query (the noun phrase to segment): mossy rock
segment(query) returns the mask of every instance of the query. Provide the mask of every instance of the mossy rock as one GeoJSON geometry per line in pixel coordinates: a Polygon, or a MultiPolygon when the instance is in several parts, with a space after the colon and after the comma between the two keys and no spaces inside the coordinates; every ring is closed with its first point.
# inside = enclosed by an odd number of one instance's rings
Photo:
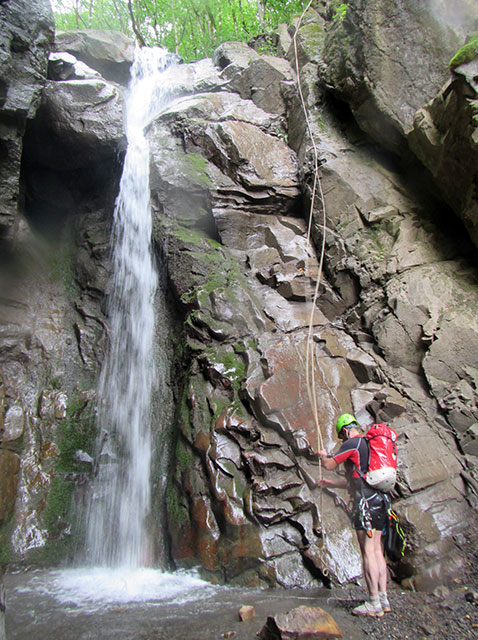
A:
{"type": "Polygon", "coordinates": [[[59,424],[58,431],[58,435],[59,457],[57,465],[57,470],[63,472],[86,472],[90,471],[90,466],[86,463],[76,460],[75,455],[78,450],[84,451],[93,456],[97,433],[94,407],[90,405],[86,397],[79,392],[76,392],[71,399],[66,411],[66,418],[59,424]]]}
{"type": "Polygon", "coordinates": [[[467,42],[452,58],[449,63],[449,68],[452,70],[460,66],[469,62],[478,57],[478,32],[477,32],[467,38],[467,42]]]}

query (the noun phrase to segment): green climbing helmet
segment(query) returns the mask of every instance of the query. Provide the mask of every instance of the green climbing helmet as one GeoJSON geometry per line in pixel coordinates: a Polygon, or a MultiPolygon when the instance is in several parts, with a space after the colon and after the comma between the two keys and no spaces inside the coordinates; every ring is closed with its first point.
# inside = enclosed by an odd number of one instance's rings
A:
{"type": "Polygon", "coordinates": [[[337,435],[339,435],[342,429],[347,426],[354,423],[358,424],[356,419],[353,415],[348,413],[344,413],[339,417],[337,421],[336,426],[337,435]]]}

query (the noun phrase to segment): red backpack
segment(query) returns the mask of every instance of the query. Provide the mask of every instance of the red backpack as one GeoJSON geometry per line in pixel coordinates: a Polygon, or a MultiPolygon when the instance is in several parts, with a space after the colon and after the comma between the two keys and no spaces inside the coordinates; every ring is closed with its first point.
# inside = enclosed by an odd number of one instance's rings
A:
{"type": "Polygon", "coordinates": [[[380,491],[387,492],[391,490],[395,484],[396,480],[397,454],[397,436],[396,432],[385,424],[373,424],[371,428],[365,433],[365,438],[369,446],[369,454],[368,471],[362,476],[368,485],[380,491]]]}

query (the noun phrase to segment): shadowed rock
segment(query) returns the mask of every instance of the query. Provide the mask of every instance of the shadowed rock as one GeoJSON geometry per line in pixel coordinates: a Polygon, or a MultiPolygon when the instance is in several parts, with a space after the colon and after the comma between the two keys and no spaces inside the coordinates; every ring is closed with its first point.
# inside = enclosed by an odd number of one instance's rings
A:
{"type": "Polygon", "coordinates": [[[478,247],[478,197],[476,186],[478,179],[478,58],[455,69],[450,80],[445,84],[434,99],[417,112],[414,119],[414,126],[409,135],[410,146],[422,163],[428,168],[435,180],[438,188],[455,213],[462,218],[473,242],[478,247]]]}
{"type": "Polygon", "coordinates": [[[20,168],[22,151],[22,139],[27,119],[33,118],[40,100],[42,88],[46,79],[48,54],[53,38],[54,20],[49,0],[39,0],[33,4],[28,0],[16,0],[0,4],[0,153],[0,236],[11,236],[15,233],[18,217],[20,168]]]}

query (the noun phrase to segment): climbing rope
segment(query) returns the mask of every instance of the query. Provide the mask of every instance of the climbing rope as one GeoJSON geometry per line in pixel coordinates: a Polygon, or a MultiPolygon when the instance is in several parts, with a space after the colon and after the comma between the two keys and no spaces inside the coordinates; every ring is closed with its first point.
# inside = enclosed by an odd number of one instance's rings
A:
{"type": "MultiPolygon", "coordinates": [[[[318,272],[314,293],[311,303],[306,349],[306,382],[309,401],[312,408],[316,431],[318,451],[324,448],[324,444],[319,421],[317,395],[315,391],[316,385],[315,379],[313,334],[314,318],[321,283],[325,251],[326,234],[327,230],[325,200],[319,173],[319,155],[301,85],[301,76],[298,57],[297,36],[304,17],[314,0],[310,0],[300,17],[296,26],[293,39],[298,91],[309,135],[312,143],[314,158],[314,176],[311,195],[307,236],[307,253],[311,252],[311,233],[313,213],[318,190],[321,202],[323,217],[323,231],[318,272]]],[[[319,479],[322,475],[321,463],[319,459],[319,479]]]]}
{"type": "MultiPolygon", "coordinates": [[[[298,91],[307,126],[308,133],[312,143],[314,158],[314,176],[311,195],[307,236],[307,254],[312,255],[311,235],[312,221],[316,198],[318,190],[321,203],[323,216],[323,232],[318,272],[314,293],[311,303],[306,346],[306,382],[309,401],[312,409],[317,437],[317,452],[324,448],[324,443],[319,422],[318,405],[318,399],[315,391],[316,387],[314,361],[314,348],[313,335],[314,317],[321,283],[323,268],[327,227],[326,222],[326,211],[325,200],[319,173],[319,155],[301,85],[301,76],[298,57],[297,36],[304,17],[312,4],[312,0],[310,0],[299,19],[294,34],[293,39],[298,91]]],[[[318,518],[322,534],[321,550],[325,548],[326,533],[320,517],[323,511],[323,491],[319,493],[319,509],[318,518]]],[[[322,465],[319,456],[319,481],[322,480],[322,465]]],[[[328,569],[324,566],[322,571],[325,578],[329,574],[328,569]]],[[[305,274],[307,278],[307,265],[306,264],[305,274]]],[[[325,566],[325,557],[321,559],[325,566]]]]}

